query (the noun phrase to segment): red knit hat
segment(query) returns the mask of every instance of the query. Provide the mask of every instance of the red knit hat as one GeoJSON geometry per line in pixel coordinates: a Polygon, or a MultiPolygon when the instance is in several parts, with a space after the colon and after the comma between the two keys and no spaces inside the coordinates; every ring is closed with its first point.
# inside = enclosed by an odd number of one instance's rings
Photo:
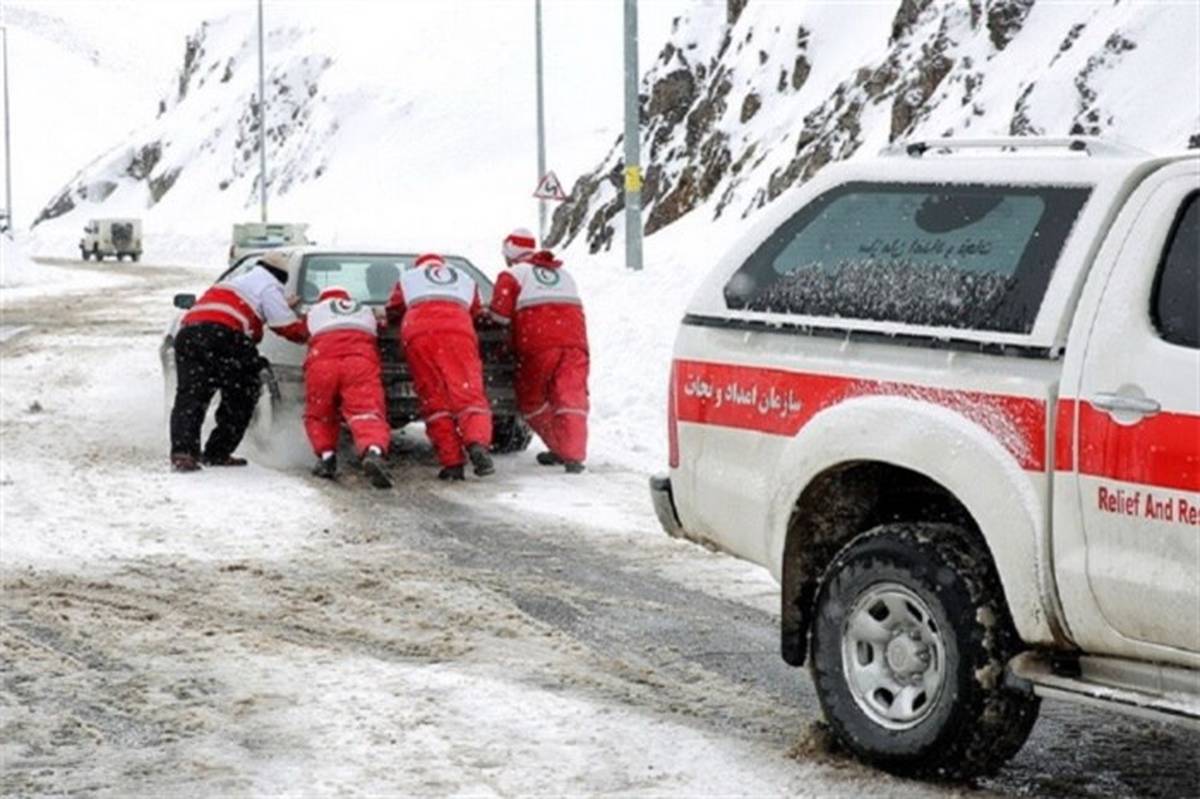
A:
{"type": "Polygon", "coordinates": [[[516,228],[502,242],[502,253],[505,259],[511,262],[520,261],[532,254],[536,248],[536,240],[532,232],[523,228],[516,228]]]}
{"type": "Polygon", "coordinates": [[[318,298],[318,302],[334,299],[339,299],[350,300],[352,295],[344,288],[337,286],[330,286],[321,290],[318,298]]]}
{"type": "Polygon", "coordinates": [[[445,266],[444,260],[440,255],[432,253],[426,253],[418,256],[413,264],[417,268],[436,266],[445,266]]]}

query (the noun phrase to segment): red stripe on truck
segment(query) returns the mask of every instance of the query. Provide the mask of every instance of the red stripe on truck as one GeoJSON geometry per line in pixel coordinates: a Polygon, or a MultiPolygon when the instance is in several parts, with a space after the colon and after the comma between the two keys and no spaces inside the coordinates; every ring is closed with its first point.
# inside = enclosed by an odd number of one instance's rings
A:
{"type": "Polygon", "coordinates": [[[1200,492],[1200,416],[1170,412],[1163,412],[1143,418],[1135,424],[1119,424],[1106,412],[1096,408],[1086,401],[1079,401],[1079,434],[1078,469],[1081,474],[1171,489],[1200,492]]]}
{"type": "Polygon", "coordinates": [[[796,435],[818,412],[851,398],[867,396],[901,396],[935,404],[956,411],[989,431],[1016,458],[1024,470],[1046,470],[1046,402],[1035,398],[969,391],[952,391],[904,383],[706,362],[676,360],[673,365],[674,410],[678,421],[737,428],[790,437],[796,435]]]}

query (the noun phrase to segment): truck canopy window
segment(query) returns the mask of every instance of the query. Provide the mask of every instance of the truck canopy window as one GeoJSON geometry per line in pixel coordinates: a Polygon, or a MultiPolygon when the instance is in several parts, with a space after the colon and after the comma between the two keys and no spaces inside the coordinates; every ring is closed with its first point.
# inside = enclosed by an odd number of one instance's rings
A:
{"type": "Polygon", "coordinates": [[[791,217],[759,247],[729,281],[724,291],[727,308],[757,311],[895,322],[917,325],[1028,333],[1032,328],[1056,262],[1090,190],[1086,188],[962,185],[851,183],[825,193],[791,217]]]}
{"type": "Polygon", "coordinates": [[[1165,341],[1193,348],[1200,348],[1200,255],[1200,194],[1194,193],[1185,199],[1171,232],[1159,268],[1152,300],[1152,314],[1156,328],[1165,341]]]}

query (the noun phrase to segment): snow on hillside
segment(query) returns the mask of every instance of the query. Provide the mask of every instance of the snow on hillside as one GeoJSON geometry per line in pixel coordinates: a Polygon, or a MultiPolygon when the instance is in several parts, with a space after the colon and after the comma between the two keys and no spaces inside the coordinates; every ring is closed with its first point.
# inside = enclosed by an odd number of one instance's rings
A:
{"type": "Polygon", "coordinates": [[[158,97],[178,57],[175,36],[198,22],[198,13],[221,3],[178,0],[169,4],[138,3],[125,0],[97,3],[62,0],[15,1],[0,2],[0,24],[7,26],[13,182],[13,203],[17,228],[28,229],[49,196],[61,188],[80,167],[128,136],[131,130],[154,117],[158,97]]]}
{"type": "MultiPolygon", "coordinates": [[[[742,219],[833,161],[875,152],[895,139],[964,136],[1091,134],[1116,137],[1155,152],[1200,147],[1200,4],[1189,2],[1056,2],[1026,0],[897,0],[854,5],[731,0],[721,5],[701,5],[685,14],[642,81],[645,231],[654,233],[697,208],[709,219],[730,215],[742,219]]],[[[598,166],[575,181],[572,201],[556,212],[551,242],[572,242],[582,235],[593,253],[621,240],[623,147],[617,142],[598,166]]]]}

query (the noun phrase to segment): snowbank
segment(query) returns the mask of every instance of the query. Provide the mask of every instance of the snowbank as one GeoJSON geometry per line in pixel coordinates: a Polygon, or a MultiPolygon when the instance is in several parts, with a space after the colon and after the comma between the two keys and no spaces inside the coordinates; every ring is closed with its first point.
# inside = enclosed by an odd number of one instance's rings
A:
{"type": "Polygon", "coordinates": [[[21,246],[5,235],[0,235],[0,288],[9,288],[45,280],[45,276],[41,269],[30,260],[21,246]]]}

